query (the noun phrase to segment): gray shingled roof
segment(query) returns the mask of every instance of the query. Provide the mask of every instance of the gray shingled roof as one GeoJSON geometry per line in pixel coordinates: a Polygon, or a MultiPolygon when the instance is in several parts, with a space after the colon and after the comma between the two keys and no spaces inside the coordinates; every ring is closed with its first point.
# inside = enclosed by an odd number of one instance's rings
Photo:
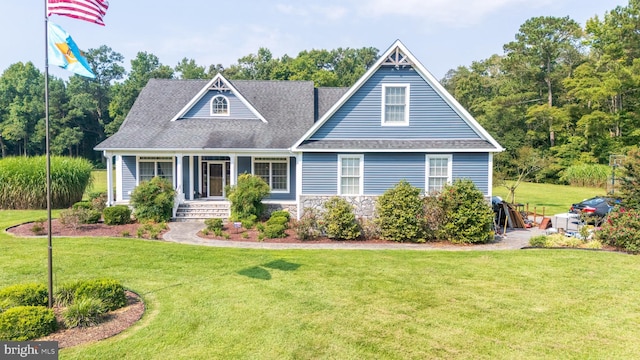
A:
{"type": "Polygon", "coordinates": [[[192,119],[171,121],[172,118],[208,84],[208,80],[175,80],[151,79],[141,92],[118,132],[96,146],[96,150],[125,149],[289,149],[314,123],[314,86],[312,81],[258,81],[238,80],[230,82],[267,121],[239,119],[192,119]]]}
{"type": "Polygon", "coordinates": [[[465,150],[478,149],[495,150],[495,148],[489,141],[483,140],[465,140],[460,140],[330,140],[308,141],[303,142],[299,147],[302,150],[399,150],[429,150],[448,149],[465,150]]]}

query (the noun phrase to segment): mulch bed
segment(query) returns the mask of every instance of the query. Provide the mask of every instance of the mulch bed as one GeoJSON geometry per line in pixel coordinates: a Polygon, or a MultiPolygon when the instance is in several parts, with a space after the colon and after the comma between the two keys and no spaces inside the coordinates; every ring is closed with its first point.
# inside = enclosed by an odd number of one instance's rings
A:
{"type": "MultiPolygon", "coordinates": [[[[51,224],[52,230],[52,236],[75,236],[98,237],[137,237],[137,232],[139,227],[144,225],[136,223],[121,225],[105,225],[104,223],[90,224],[84,224],[80,225],[76,228],[62,224],[58,219],[53,219],[51,224]]],[[[43,236],[47,235],[47,221],[40,223],[25,223],[7,229],[7,232],[21,237],[36,236],[43,236]],[[41,225],[44,229],[41,231],[35,231],[34,225],[41,225]]],[[[149,238],[148,234],[144,234],[143,238],[149,238]]],[[[159,239],[166,230],[165,230],[160,233],[159,239]]]]}
{"type": "Polygon", "coordinates": [[[131,326],[142,317],[145,310],[144,303],[138,295],[130,291],[124,291],[128,302],[125,307],[109,312],[106,316],[104,322],[94,326],[83,328],[77,328],[65,329],[62,320],[62,308],[54,308],[59,328],[59,330],[43,338],[37,339],[39,341],[57,341],[59,348],[65,348],[97,341],[111,337],[121,332],[131,326]]]}

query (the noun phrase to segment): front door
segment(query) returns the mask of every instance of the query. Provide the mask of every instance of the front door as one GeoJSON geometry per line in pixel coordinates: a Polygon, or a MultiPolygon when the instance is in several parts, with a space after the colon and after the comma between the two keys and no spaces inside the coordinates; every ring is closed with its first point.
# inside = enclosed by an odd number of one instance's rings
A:
{"type": "Polygon", "coordinates": [[[204,197],[224,197],[224,187],[229,184],[229,167],[228,162],[202,162],[202,193],[204,197]]]}

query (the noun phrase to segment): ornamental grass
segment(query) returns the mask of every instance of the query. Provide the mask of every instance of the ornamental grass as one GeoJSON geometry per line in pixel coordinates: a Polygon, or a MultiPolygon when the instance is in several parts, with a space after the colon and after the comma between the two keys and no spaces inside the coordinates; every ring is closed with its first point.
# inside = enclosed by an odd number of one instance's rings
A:
{"type": "MultiPolygon", "coordinates": [[[[46,156],[39,157],[10,157],[0,160],[0,209],[46,209],[46,156]]],[[[51,176],[52,208],[65,208],[82,199],[84,191],[91,183],[92,164],[85,159],[54,156],[51,159],[51,176]]]]}

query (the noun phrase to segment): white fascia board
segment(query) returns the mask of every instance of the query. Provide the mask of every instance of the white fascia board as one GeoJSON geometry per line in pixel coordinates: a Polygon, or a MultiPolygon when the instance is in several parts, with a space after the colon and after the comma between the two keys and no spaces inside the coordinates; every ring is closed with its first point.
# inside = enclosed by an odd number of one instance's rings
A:
{"type": "MultiPolygon", "coordinates": [[[[492,152],[501,152],[505,150],[473,117],[457,101],[405,46],[400,40],[396,40],[380,57],[376,63],[324,114],[292,147],[292,151],[303,151],[297,148],[303,142],[311,137],[350,97],[380,68],[382,64],[394,50],[398,47],[413,64],[412,66],[425,81],[431,85],[434,89],[462,119],[468,123],[476,133],[491,143],[495,148],[495,150],[488,150],[492,152]]],[[[489,151],[484,148],[483,151],[489,151]]]]}
{"type": "Polygon", "coordinates": [[[297,150],[303,153],[356,153],[360,152],[369,153],[446,153],[495,153],[500,152],[503,150],[495,149],[470,149],[450,148],[428,149],[373,149],[375,148],[367,149],[360,148],[356,149],[350,149],[340,148],[338,149],[303,149],[297,150]]]}
{"type": "Polygon", "coordinates": [[[266,119],[262,116],[230,82],[220,73],[218,73],[197,93],[195,97],[184,106],[171,120],[173,122],[180,118],[200,100],[208,92],[210,88],[218,79],[222,80],[225,84],[238,99],[259,119],[263,122],[267,123],[266,119]]]}
{"type": "Polygon", "coordinates": [[[341,108],[346,101],[368,80],[369,80],[376,71],[380,68],[382,64],[401,42],[397,39],[393,45],[386,50],[383,55],[381,55],[374,65],[346,92],[312,127],[293,145],[292,150],[297,151],[298,146],[312,135],[330,118],[334,115],[337,110],[341,108]]]}
{"type": "Polygon", "coordinates": [[[505,150],[475,119],[439,82],[420,62],[399,40],[394,46],[398,46],[413,63],[416,70],[434,89],[462,119],[466,121],[472,128],[477,133],[492,144],[497,150],[492,152],[501,152],[505,150]]]}

